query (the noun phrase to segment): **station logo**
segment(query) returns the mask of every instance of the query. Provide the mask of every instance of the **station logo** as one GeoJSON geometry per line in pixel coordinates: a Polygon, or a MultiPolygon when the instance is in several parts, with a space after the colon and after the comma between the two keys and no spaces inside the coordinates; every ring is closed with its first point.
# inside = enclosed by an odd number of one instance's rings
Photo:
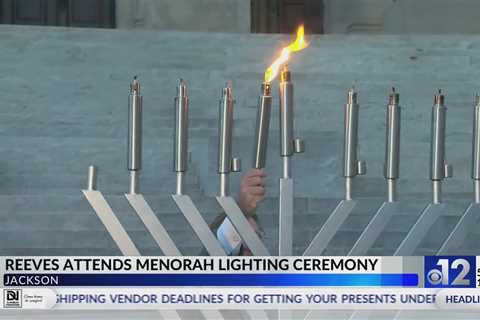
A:
{"type": "Polygon", "coordinates": [[[22,290],[20,289],[4,289],[4,295],[3,304],[4,308],[22,308],[22,290]]]}
{"type": "Polygon", "coordinates": [[[474,256],[426,256],[424,262],[424,270],[425,288],[472,288],[476,287],[475,279],[476,261],[474,256]]]}

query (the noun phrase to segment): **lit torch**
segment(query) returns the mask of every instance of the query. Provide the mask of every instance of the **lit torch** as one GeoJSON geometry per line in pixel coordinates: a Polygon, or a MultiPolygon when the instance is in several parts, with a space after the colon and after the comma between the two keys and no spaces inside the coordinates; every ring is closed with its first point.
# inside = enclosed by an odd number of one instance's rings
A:
{"type": "Polygon", "coordinates": [[[273,81],[279,73],[280,69],[289,59],[291,53],[299,51],[305,49],[308,45],[304,38],[304,27],[302,24],[298,29],[296,39],[286,47],[283,48],[280,55],[265,72],[265,76],[264,81],[265,83],[269,83],[273,81]]]}
{"type": "Polygon", "coordinates": [[[293,84],[291,80],[291,74],[286,65],[290,57],[291,53],[302,50],[308,46],[304,38],[304,27],[300,26],[297,31],[297,35],[295,40],[287,46],[282,49],[278,57],[265,72],[264,81],[261,87],[261,93],[258,106],[254,150],[253,167],[257,169],[261,169],[265,167],[267,148],[269,124],[270,120],[272,99],[271,94],[271,83],[279,74],[281,69],[279,88],[280,99],[280,128],[281,154],[283,161],[283,175],[280,180],[279,199],[279,241],[278,245],[279,251],[279,255],[291,255],[293,250],[293,201],[294,195],[290,161],[293,153],[303,152],[304,146],[302,139],[293,139],[293,84]]]}
{"type": "MultiPolygon", "coordinates": [[[[261,93],[258,105],[254,151],[253,168],[260,169],[265,167],[269,127],[272,101],[271,90],[271,83],[278,75],[282,66],[289,60],[291,53],[299,51],[309,46],[305,41],[304,36],[304,25],[298,27],[296,39],[287,46],[282,49],[279,56],[265,72],[264,81],[261,87],[261,93]]],[[[291,84],[287,94],[289,98],[290,104],[286,109],[282,107],[286,105],[282,101],[281,96],[281,111],[282,115],[284,110],[288,109],[292,111],[288,116],[286,123],[291,123],[291,127],[285,128],[281,123],[281,130],[287,132],[293,132],[293,87],[291,84]]],[[[284,140],[282,138],[282,151],[284,148],[291,149],[294,145],[293,139],[286,142],[292,147],[283,146],[284,140]]],[[[300,152],[302,142],[299,140],[295,142],[298,146],[300,152]]]]}

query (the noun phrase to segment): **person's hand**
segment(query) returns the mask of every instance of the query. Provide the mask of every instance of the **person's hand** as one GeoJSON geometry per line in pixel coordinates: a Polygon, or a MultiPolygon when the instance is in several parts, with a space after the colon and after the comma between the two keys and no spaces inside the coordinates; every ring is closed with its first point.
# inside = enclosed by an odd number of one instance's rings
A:
{"type": "Polygon", "coordinates": [[[265,193],[265,179],[266,175],[263,170],[256,169],[252,169],[243,176],[241,180],[240,186],[239,201],[239,205],[243,212],[247,215],[253,214],[256,208],[258,203],[264,199],[265,193]]]}

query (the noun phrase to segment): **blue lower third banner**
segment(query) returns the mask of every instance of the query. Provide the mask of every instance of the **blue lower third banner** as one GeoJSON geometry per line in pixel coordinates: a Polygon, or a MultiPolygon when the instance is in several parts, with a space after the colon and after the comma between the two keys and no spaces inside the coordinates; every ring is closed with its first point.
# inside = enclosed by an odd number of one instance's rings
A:
{"type": "Polygon", "coordinates": [[[419,285],[419,279],[418,274],[338,274],[331,273],[325,274],[208,274],[113,274],[88,274],[3,274],[4,286],[69,286],[73,287],[84,286],[140,286],[144,287],[153,286],[173,286],[177,287],[188,286],[215,286],[230,287],[234,286],[261,287],[386,287],[415,287],[419,285]]]}
{"type": "Polygon", "coordinates": [[[0,257],[0,273],[3,283],[0,293],[0,308],[16,309],[115,310],[125,309],[166,310],[186,309],[239,310],[249,309],[322,310],[471,310],[480,311],[480,257],[460,256],[437,256],[433,257],[0,257]]]}

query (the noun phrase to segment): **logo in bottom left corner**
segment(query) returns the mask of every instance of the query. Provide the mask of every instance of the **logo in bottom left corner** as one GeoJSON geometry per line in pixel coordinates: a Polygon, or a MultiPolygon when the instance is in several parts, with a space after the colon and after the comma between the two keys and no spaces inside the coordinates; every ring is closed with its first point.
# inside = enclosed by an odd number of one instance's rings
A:
{"type": "Polygon", "coordinates": [[[22,290],[20,289],[4,289],[4,299],[3,304],[4,308],[22,308],[22,290]]]}

